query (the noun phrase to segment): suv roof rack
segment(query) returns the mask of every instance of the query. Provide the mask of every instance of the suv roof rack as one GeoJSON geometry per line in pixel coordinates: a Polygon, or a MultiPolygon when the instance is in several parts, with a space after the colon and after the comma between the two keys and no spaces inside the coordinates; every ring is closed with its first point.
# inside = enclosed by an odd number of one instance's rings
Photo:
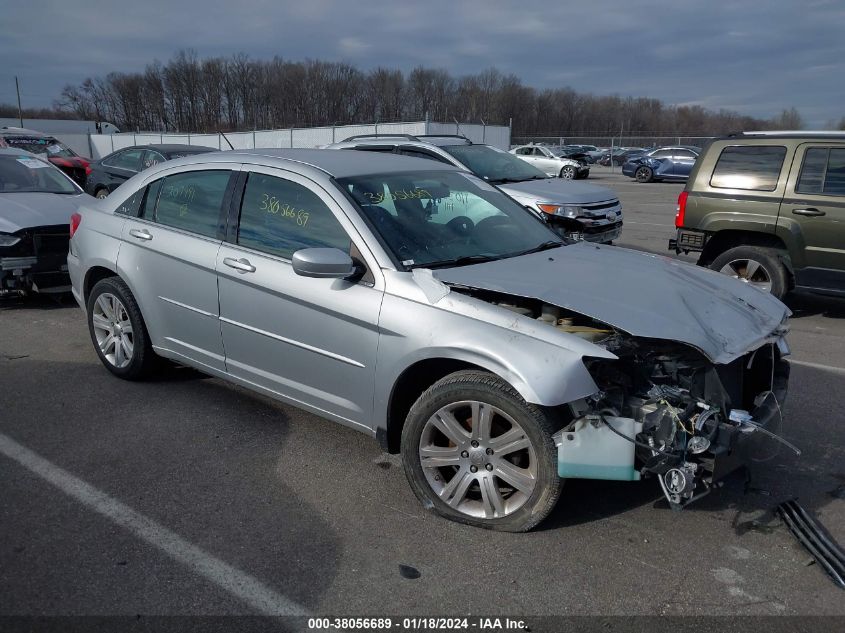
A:
{"type": "Polygon", "coordinates": [[[418,137],[409,134],[393,133],[386,133],[380,134],[376,133],[374,134],[363,134],[350,136],[342,141],[345,142],[362,139],[375,138],[400,138],[413,141],[419,140],[418,137]]]}
{"type": "Polygon", "coordinates": [[[428,138],[457,138],[462,139],[466,141],[472,145],[472,141],[464,135],[460,134],[424,134],[419,136],[418,134],[417,139],[428,138]]]}
{"type": "Polygon", "coordinates": [[[803,136],[814,137],[835,137],[833,138],[845,137],[845,131],[815,130],[763,130],[761,131],[753,131],[733,132],[727,135],[729,137],[754,136],[780,136],[799,137],[803,136]]]}

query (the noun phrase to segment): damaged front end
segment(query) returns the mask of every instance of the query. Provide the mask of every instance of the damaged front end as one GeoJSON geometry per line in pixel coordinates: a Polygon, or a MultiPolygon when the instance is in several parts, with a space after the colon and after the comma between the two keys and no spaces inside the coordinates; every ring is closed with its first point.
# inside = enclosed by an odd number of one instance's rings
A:
{"type": "Polygon", "coordinates": [[[570,404],[573,420],[554,436],[559,449],[559,476],[634,480],[646,477],[656,478],[672,509],[678,509],[708,493],[719,479],[751,460],[771,458],[774,442],[781,442],[782,404],[786,395],[790,367],[783,357],[786,347],[772,341],[724,365],[712,364],[698,351],[683,344],[615,335],[604,341],[602,345],[618,356],[618,360],[585,359],[585,363],[600,390],[592,396],[570,404]]]}
{"type": "Polygon", "coordinates": [[[790,445],[779,437],[782,420],[781,407],[786,395],[789,371],[783,325],[755,347],[723,363],[715,363],[692,345],[673,341],[635,336],[584,315],[539,301],[462,287],[461,291],[588,341],[612,353],[616,359],[584,357],[583,362],[598,388],[596,393],[563,406],[566,423],[554,436],[558,451],[558,474],[563,478],[623,480],[656,479],[671,507],[678,510],[711,491],[722,477],[751,461],[771,458],[780,443],[790,445]]]}

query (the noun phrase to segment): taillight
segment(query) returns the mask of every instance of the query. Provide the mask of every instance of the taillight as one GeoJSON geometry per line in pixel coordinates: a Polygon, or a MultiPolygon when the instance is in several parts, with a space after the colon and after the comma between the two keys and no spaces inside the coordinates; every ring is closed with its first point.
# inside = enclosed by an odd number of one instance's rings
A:
{"type": "Polygon", "coordinates": [[[678,201],[676,209],[675,226],[679,228],[683,227],[685,218],[685,213],[688,195],[688,191],[682,191],[678,197],[678,201]]]}
{"type": "Polygon", "coordinates": [[[90,162],[85,161],[81,161],[84,163],[84,167],[86,176],[88,176],[92,173],[92,169],[90,163],[90,162]]]}
{"type": "Polygon", "coordinates": [[[70,220],[70,237],[72,238],[79,227],[81,223],[82,217],[79,213],[72,213],[70,220]]]}

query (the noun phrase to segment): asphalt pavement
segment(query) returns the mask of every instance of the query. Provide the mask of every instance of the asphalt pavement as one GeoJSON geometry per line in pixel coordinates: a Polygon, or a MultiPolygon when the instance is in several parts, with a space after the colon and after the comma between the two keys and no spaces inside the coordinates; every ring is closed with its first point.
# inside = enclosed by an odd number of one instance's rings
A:
{"type": "MultiPolygon", "coordinates": [[[[68,300],[0,298],[0,615],[213,615],[295,613],[346,615],[457,614],[748,615],[845,615],[845,598],[772,511],[779,502],[795,497],[845,544],[845,344],[845,301],[809,296],[789,298],[794,314],[790,339],[794,360],[784,435],[803,452],[799,457],[787,451],[728,479],[724,487],[679,513],[668,510],[655,482],[568,481],[555,511],[536,531],[526,534],[494,533],[452,523],[425,512],[407,486],[398,457],[387,455],[367,436],[186,368],[172,368],[152,382],[132,383],[117,380],[102,367],[93,350],[82,311],[68,300]]],[[[667,256],[679,184],[637,183],[597,167],[590,180],[613,187],[623,201],[626,225],[619,245],[667,256]]]]}

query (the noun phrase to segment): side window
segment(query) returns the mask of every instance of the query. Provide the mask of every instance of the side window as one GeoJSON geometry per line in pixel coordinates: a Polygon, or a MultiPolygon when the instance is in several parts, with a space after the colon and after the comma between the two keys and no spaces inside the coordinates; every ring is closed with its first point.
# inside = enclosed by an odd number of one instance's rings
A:
{"type": "Polygon", "coordinates": [[[658,150],[649,155],[654,158],[662,158],[671,157],[674,153],[670,150],[658,150]]]}
{"type": "Polygon", "coordinates": [[[152,167],[160,163],[165,162],[164,156],[157,152],[151,150],[147,150],[145,154],[143,159],[142,170],[152,167]]]}
{"type": "Polygon", "coordinates": [[[238,244],[289,259],[296,250],[313,247],[334,247],[349,253],[350,239],[327,205],[312,191],[301,185],[281,178],[253,172],[249,174],[241,206],[238,237],[238,244]]]}
{"type": "Polygon", "coordinates": [[[115,213],[136,217],[141,203],[143,199],[146,188],[141,188],[124,201],[115,211],[115,213]]]}
{"type": "Polygon", "coordinates": [[[164,179],[155,212],[155,221],[161,224],[189,231],[210,237],[216,236],[218,231],[221,209],[230,175],[229,170],[210,170],[185,172],[168,176],[164,179]]]}
{"type": "Polygon", "coordinates": [[[755,146],[728,146],[723,149],[715,166],[710,182],[711,187],[760,191],[772,191],[776,189],[780,172],[786,155],[786,148],[782,146],[755,146]]]}
{"type": "Polygon", "coordinates": [[[673,154],[675,158],[680,159],[694,159],[698,157],[694,152],[687,150],[680,149],[678,150],[674,150],[673,154]]]}
{"type": "Polygon", "coordinates": [[[145,150],[136,149],[121,152],[103,163],[110,166],[133,171],[140,171],[141,157],[145,150]]]}
{"type": "Polygon", "coordinates": [[[528,148],[525,147],[517,149],[515,153],[518,155],[527,155],[530,153],[531,149],[532,148],[528,148]]]}
{"type": "Polygon", "coordinates": [[[798,183],[796,187],[797,192],[803,193],[845,196],[845,149],[821,148],[809,148],[805,154],[798,183]]]}

